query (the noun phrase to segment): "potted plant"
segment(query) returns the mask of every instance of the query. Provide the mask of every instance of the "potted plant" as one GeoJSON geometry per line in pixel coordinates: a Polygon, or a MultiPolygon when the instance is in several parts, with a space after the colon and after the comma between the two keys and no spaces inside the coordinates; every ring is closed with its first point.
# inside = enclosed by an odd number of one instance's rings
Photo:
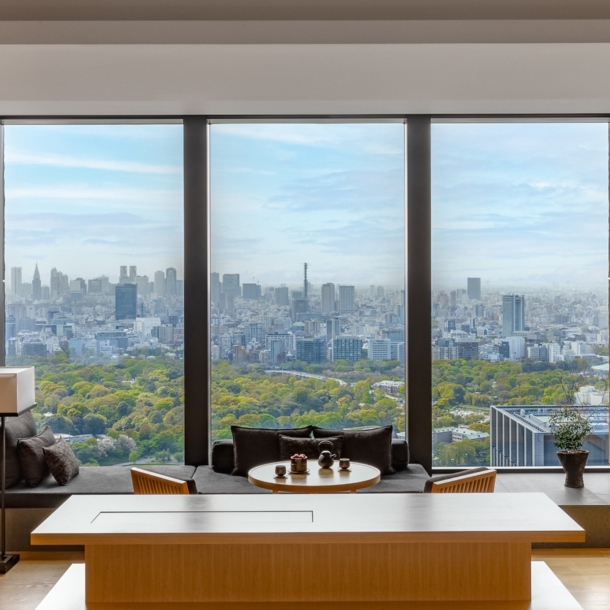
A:
{"type": "Polygon", "coordinates": [[[558,449],[557,454],[566,475],[564,486],[572,488],[584,488],[583,475],[589,451],[582,449],[583,443],[591,432],[591,424],[580,408],[570,405],[561,405],[549,418],[549,424],[555,436],[555,445],[558,449]]]}

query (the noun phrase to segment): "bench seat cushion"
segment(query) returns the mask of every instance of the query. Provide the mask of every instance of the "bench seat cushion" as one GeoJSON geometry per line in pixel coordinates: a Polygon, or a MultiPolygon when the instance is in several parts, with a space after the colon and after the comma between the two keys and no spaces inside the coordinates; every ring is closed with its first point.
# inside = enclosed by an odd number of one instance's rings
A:
{"type": "MultiPolygon", "coordinates": [[[[81,467],[79,475],[72,480],[65,486],[60,486],[50,474],[36,488],[30,488],[23,480],[6,492],[6,504],[8,508],[55,508],[61,505],[70,495],[79,494],[133,494],[130,467],[110,466],[112,467],[81,467]]],[[[193,477],[196,468],[192,466],[176,465],[174,466],[139,466],[146,470],[185,480],[193,477]]]]}

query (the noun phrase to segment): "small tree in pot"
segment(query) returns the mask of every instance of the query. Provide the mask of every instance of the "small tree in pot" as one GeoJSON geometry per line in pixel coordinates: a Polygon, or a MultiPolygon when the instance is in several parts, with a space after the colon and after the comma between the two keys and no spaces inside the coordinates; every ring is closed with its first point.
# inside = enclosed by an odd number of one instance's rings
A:
{"type": "Polygon", "coordinates": [[[549,418],[549,424],[555,436],[555,445],[558,449],[557,454],[566,474],[565,487],[580,488],[584,487],[583,475],[589,451],[582,449],[582,445],[591,432],[591,422],[582,412],[580,408],[570,405],[562,405],[549,418]]]}

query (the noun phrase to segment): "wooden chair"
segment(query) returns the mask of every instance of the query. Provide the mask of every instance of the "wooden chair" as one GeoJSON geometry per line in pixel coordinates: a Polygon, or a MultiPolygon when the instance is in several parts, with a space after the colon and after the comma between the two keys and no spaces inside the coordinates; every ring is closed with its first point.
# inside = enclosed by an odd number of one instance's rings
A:
{"type": "Polygon", "coordinates": [[[450,474],[433,477],[426,481],[424,489],[424,493],[493,493],[495,488],[496,474],[495,470],[483,467],[479,467],[450,474]]]}
{"type": "Polygon", "coordinates": [[[183,480],[177,479],[160,474],[133,467],[131,470],[132,481],[135,494],[198,494],[194,480],[183,480]]]}

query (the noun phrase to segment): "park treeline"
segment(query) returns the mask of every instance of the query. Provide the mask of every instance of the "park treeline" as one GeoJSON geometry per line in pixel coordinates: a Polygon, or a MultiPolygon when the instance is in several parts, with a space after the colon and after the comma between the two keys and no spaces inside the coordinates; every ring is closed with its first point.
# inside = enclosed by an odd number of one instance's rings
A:
{"type": "MultiPolygon", "coordinates": [[[[565,392],[567,379],[578,379],[578,386],[589,384],[604,390],[607,382],[590,375],[590,366],[602,362],[597,360],[590,364],[584,359],[576,359],[570,362],[553,364],[526,359],[519,362],[505,361],[496,363],[482,360],[434,360],[432,370],[433,428],[465,426],[471,429],[489,433],[490,425],[488,419],[490,405],[553,405],[566,404],[570,400],[565,392]]],[[[468,440],[449,443],[440,443],[435,449],[434,464],[440,466],[489,465],[489,438],[482,441],[468,440]]]]}
{"type": "MultiPolygon", "coordinates": [[[[93,436],[71,446],[83,465],[104,465],[140,461],[182,461],[184,442],[184,362],[160,351],[139,350],[117,359],[85,362],[73,361],[63,351],[46,358],[10,358],[7,365],[36,366],[38,407],[33,411],[40,429],[47,425],[56,433],[93,436]]],[[[355,363],[340,361],[318,365],[295,362],[281,374],[269,373],[259,364],[231,364],[227,360],[212,363],[212,440],[231,438],[231,426],[291,428],[311,424],[332,429],[393,424],[398,433],[405,430],[404,384],[396,397],[372,387],[378,380],[403,380],[404,370],[397,361],[379,362],[365,360],[355,363]],[[298,378],[298,372],[320,375],[325,378],[298,378]]],[[[462,426],[489,432],[489,423],[485,420],[490,404],[520,405],[559,404],[565,401],[561,382],[566,366],[529,362],[498,362],[456,360],[433,362],[433,427],[462,426]]],[[[489,442],[485,440],[440,444],[434,460],[440,465],[489,463],[489,442]]],[[[587,362],[575,360],[569,366],[571,372],[581,372],[583,381],[601,386],[603,382],[587,376],[587,362]]]]}

